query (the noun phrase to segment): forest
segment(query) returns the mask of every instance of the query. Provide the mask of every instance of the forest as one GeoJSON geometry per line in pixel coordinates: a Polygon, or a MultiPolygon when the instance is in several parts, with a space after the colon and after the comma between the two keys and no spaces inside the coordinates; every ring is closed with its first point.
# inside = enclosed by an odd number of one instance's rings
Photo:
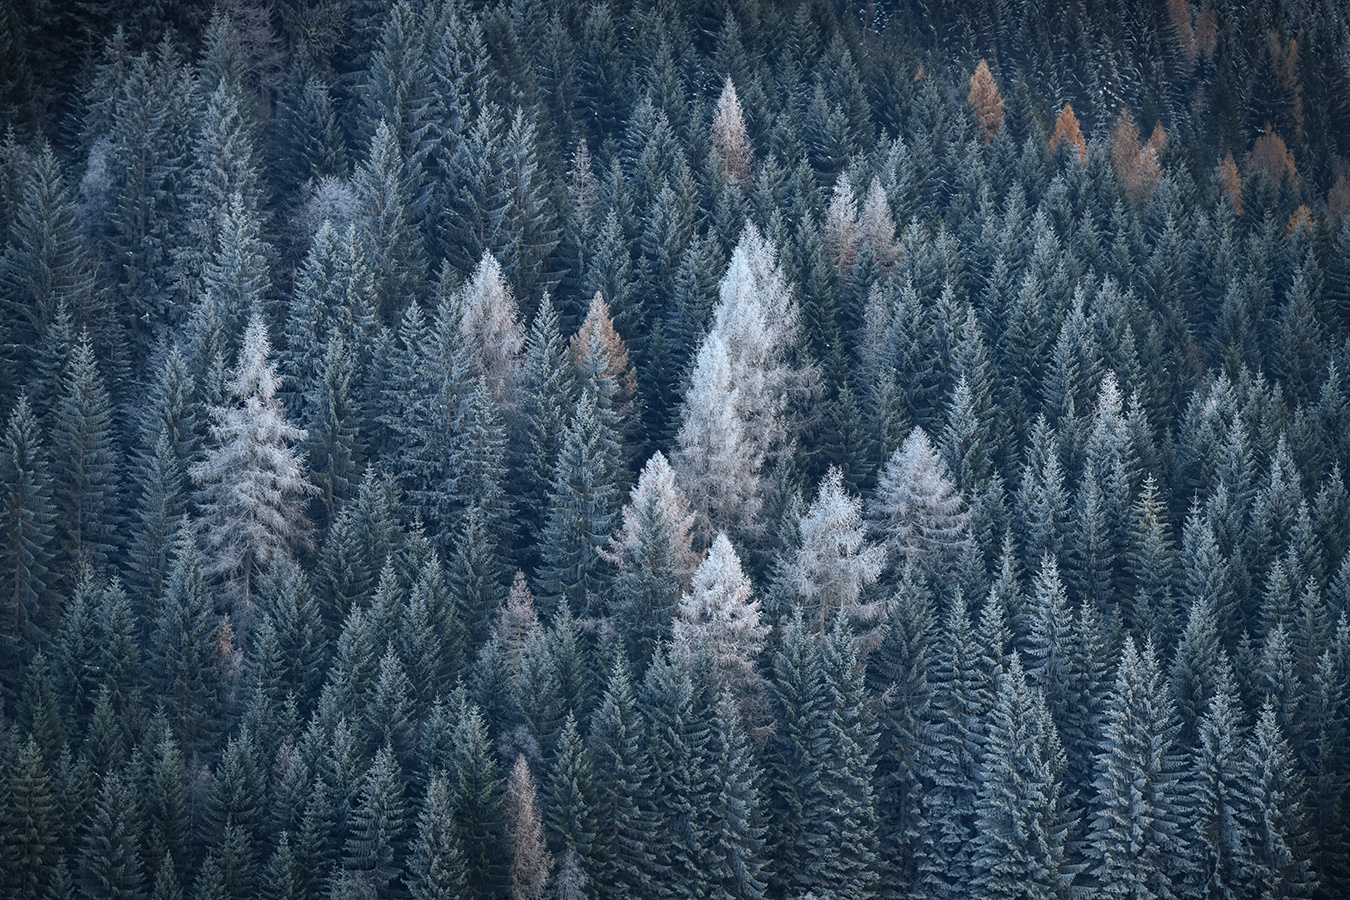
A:
{"type": "Polygon", "coordinates": [[[0,892],[13,900],[1078,900],[1264,900],[1350,897],[1350,7],[1332,0],[1060,0],[1040,2],[917,0],[5,0],[0,17],[0,892]]]}

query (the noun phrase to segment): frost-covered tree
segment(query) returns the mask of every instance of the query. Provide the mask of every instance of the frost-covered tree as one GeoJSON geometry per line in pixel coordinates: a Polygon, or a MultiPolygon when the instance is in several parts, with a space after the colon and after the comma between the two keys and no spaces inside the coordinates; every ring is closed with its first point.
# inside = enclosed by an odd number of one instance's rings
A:
{"type": "Polygon", "coordinates": [[[819,633],[824,634],[836,614],[842,612],[864,621],[874,620],[882,612],[879,606],[863,602],[863,590],[879,578],[885,557],[884,548],[867,540],[861,515],[861,499],[849,496],[844,489],[842,472],[832,466],[821,484],[816,497],[799,524],[800,545],[788,569],[788,582],[816,623],[819,633]]]}
{"type": "Polygon", "coordinates": [[[691,590],[681,598],[673,627],[675,639],[710,654],[717,670],[728,685],[743,693],[757,682],[756,660],[763,647],[769,629],[760,622],[759,602],[753,598],[753,586],[742,570],[740,560],[725,533],[719,533],[705,558],[694,573],[691,590]]]}
{"type": "Polygon", "coordinates": [[[511,871],[511,900],[543,900],[551,876],[552,860],[545,845],[543,827],[533,778],[524,755],[518,755],[506,785],[507,834],[511,845],[513,859],[511,871]]]}
{"type": "Polygon", "coordinates": [[[0,669],[6,684],[18,685],[18,664],[43,642],[49,595],[53,510],[45,456],[38,424],[25,396],[21,396],[9,418],[0,463],[0,516],[0,579],[0,613],[4,618],[0,631],[0,643],[6,663],[0,669]]]}
{"type": "Polygon", "coordinates": [[[658,451],[644,466],[622,512],[622,524],[611,538],[603,555],[618,567],[610,609],[616,631],[622,636],[631,661],[642,671],[656,643],[665,637],[680,596],[699,562],[690,545],[693,518],[666,457],[658,451]]]}
{"type": "Polygon", "coordinates": [[[280,380],[270,357],[271,350],[263,318],[256,310],[249,320],[238,362],[228,386],[233,401],[229,406],[211,408],[213,445],[191,470],[202,515],[200,526],[207,552],[206,573],[226,580],[240,602],[240,612],[248,615],[257,581],[277,555],[284,556],[307,540],[308,528],[304,513],[304,498],[316,490],[305,476],[303,460],[293,447],[308,435],[286,421],[277,392],[280,380]]]}
{"type": "Polygon", "coordinates": [[[748,191],[752,185],[754,160],[752,148],[748,139],[740,101],[731,77],[728,75],[718,100],[710,132],[711,148],[719,177],[724,183],[733,182],[743,191],[748,191]]]}
{"type": "Polygon", "coordinates": [[[1174,880],[1186,856],[1182,826],[1181,759],[1175,748],[1177,721],[1151,643],[1141,655],[1128,637],[1110,700],[1097,765],[1097,802],[1093,811],[1087,850],[1089,870],[1098,896],[1166,899],[1174,896],[1174,880]]]}
{"type": "Polygon", "coordinates": [[[973,864],[975,882],[984,898],[1068,898],[1075,872],[1069,858],[1068,844],[1073,824],[1061,779],[1066,764],[1057,733],[1039,692],[1028,687],[1015,653],[1008,671],[1001,677],[990,721],[983,776],[976,796],[976,837],[973,864]]]}
{"type": "Polygon", "coordinates": [[[759,517],[770,460],[789,435],[784,411],[791,392],[804,376],[790,358],[797,330],[797,304],[773,247],[754,225],[747,225],[721,282],[712,324],[695,359],[685,397],[674,465],[694,512],[698,544],[706,548],[719,530],[751,536],[764,526],[759,517]]]}
{"type": "Polygon", "coordinates": [[[964,499],[951,478],[941,456],[924,431],[916,427],[888,460],[881,474],[876,491],[869,506],[869,518],[876,536],[898,562],[932,572],[942,571],[955,564],[968,540],[969,515],[964,499]]]}
{"type": "Polygon", "coordinates": [[[461,336],[474,351],[503,414],[514,407],[516,390],[520,375],[520,355],[525,339],[516,299],[510,286],[505,280],[500,263],[491,252],[485,252],[470,277],[456,297],[454,303],[457,321],[461,336]]]}

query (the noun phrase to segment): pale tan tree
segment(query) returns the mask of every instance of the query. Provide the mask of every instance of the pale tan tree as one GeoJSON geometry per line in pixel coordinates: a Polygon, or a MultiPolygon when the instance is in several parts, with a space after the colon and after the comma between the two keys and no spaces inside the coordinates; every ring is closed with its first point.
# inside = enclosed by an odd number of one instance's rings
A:
{"type": "Polygon", "coordinates": [[[997,135],[1004,122],[1004,103],[1000,92],[986,61],[981,59],[970,79],[967,101],[971,107],[977,125],[986,144],[991,143],[997,135]]]}
{"type": "Polygon", "coordinates": [[[552,859],[545,844],[542,822],[533,778],[524,754],[518,756],[506,786],[506,803],[508,818],[508,834],[513,856],[511,872],[511,900],[541,900],[545,897],[552,870],[552,859]]]}
{"type": "Polygon", "coordinates": [[[719,98],[711,129],[710,138],[719,173],[724,183],[734,181],[743,192],[749,192],[753,178],[753,150],[748,139],[741,105],[733,81],[728,77],[719,98]]]}

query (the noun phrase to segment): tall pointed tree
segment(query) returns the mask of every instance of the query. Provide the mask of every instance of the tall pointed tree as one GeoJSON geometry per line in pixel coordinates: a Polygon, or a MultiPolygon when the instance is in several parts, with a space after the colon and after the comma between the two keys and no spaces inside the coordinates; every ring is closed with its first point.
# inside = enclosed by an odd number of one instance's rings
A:
{"type": "Polygon", "coordinates": [[[306,437],[306,432],[286,422],[277,393],[279,383],[263,318],[257,311],[251,317],[229,387],[234,402],[228,407],[212,407],[214,445],[208,449],[204,459],[190,470],[198,489],[197,498],[202,514],[201,526],[207,552],[206,574],[224,579],[233,591],[246,621],[250,613],[258,583],[274,556],[284,556],[308,539],[302,499],[316,490],[305,478],[302,460],[292,446],[306,437]]]}
{"type": "Polygon", "coordinates": [[[21,675],[19,667],[43,641],[45,630],[55,624],[48,606],[51,599],[49,582],[56,580],[47,572],[52,559],[53,511],[45,455],[42,447],[39,427],[25,396],[20,396],[7,424],[3,454],[0,458],[0,484],[4,491],[0,556],[4,623],[0,630],[4,651],[3,681],[9,690],[16,689],[21,675]]]}

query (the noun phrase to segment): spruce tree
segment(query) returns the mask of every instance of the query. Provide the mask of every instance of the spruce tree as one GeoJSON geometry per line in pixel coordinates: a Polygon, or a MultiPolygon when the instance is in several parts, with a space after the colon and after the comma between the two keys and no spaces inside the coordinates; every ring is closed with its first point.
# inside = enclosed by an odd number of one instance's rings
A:
{"type": "Polygon", "coordinates": [[[9,691],[17,689],[21,665],[41,644],[54,619],[47,607],[50,601],[48,565],[52,562],[53,519],[54,515],[39,427],[26,398],[21,395],[7,424],[3,454],[0,458],[0,482],[4,487],[3,543],[0,547],[0,561],[3,565],[4,625],[0,630],[0,638],[4,643],[3,683],[9,691]]]}
{"type": "Polygon", "coordinates": [[[353,812],[352,827],[344,848],[344,868],[362,878],[378,896],[387,895],[392,888],[401,884],[404,868],[405,831],[407,825],[402,771],[389,745],[385,744],[376,754],[362,781],[359,800],[353,812]]]}
{"type": "Polygon", "coordinates": [[[1061,779],[1066,763],[1054,725],[1038,691],[1028,688],[1018,657],[1014,655],[1007,672],[1002,676],[991,715],[984,768],[976,799],[976,834],[972,877],[982,897],[1070,897],[1075,871],[1069,850],[1073,824],[1061,779]]]}
{"type": "Polygon", "coordinates": [[[940,573],[953,564],[968,539],[969,514],[962,494],[956,488],[944,462],[923,430],[915,427],[906,438],[903,445],[889,457],[879,477],[876,493],[869,507],[869,518],[877,533],[883,537],[887,551],[898,564],[913,565],[927,572],[940,573]]]}
{"type": "Polygon", "coordinates": [[[681,593],[696,563],[691,546],[692,516],[666,457],[659,450],[644,466],[622,512],[622,524],[611,538],[604,556],[617,566],[610,612],[631,664],[641,673],[655,647],[667,633],[681,593]]]}
{"type": "Polygon", "coordinates": [[[1307,826],[1305,786],[1295,758],[1277,722],[1277,710],[1268,699],[1263,706],[1240,763],[1238,780],[1239,818],[1246,832],[1242,858],[1247,890],[1258,896],[1289,898],[1311,897],[1316,889],[1316,877],[1309,864],[1310,837],[1307,826]]]}
{"type": "Polygon", "coordinates": [[[456,838],[463,851],[466,870],[465,897],[500,900],[510,892],[510,861],[502,838],[506,825],[503,807],[502,782],[489,742],[485,724],[477,707],[471,704],[463,691],[456,694],[452,740],[452,752],[447,769],[456,838]]]}
{"type": "Polygon", "coordinates": [[[37,743],[31,737],[20,746],[10,749],[7,770],[4,774],[6,803],[1,813],[5,835],[0,841],[0,857],[3,861],[3,884],[8,895],[25,900],[39,900],[51,886],[55,865],[61,853],[58,837],[61,824],[58,820],[53,785],[37,743]]]}
{"type": "Polygon", "coordinates": [[[610,579],[608,565],[600,552],[611,533],[619,510],[619,449],[616,433],[599,418],[596,397],[588,391],[578,401],[562,442],[549,503],[548,518],[542,538],[543,565],[538,579],[549,611],[566,602],[577,616],[588,616],[610,579]]]}
{"type": "Polygon", "coordinates": [[[168,581],[151,634],[151,662],[157,694],[180,740],[191,754],[205,752],[214,746],[221,709],[221,694],[226,681],[224,670],[228,663],[221,659],[220,628],[202,573],[194,537],[183,521],[178,535],[168,581]]]}
{"type": "Polygon", "coordinates": [[[1181,761],[1175,746],[1177,722],[1151,644],[1140,654],[1128,637],[1108,706],[1102,745],[1097,757],[1097,797],[1087,841],[1088,872],[1096,889],[1104,896],[1172,897],[1185,853],[1185,840],[1182,832],[1181,761]]]}
{"type": "Polygon", "coordinates": [[[463,896],[468,876],[466,864],[454,823],[454,810],[452,794],[446,778],[441,775],[434,775],[429,783],[417,823],[417,837],[411,849],[408,885],[413,900],[438,900],[442,898],[463,896]]]}
{"type": "Polygon", "coordinates": [[[119,772],[110,772],[104,777],[92,817],[86,829],[80,860],[79,886],[87,896],[117,900],[145,900],[145,867],[141,853],[141,820],[133,788],[119,772]]]}
{"type": "Polygon", "coordinates": [[[109,562],[117,546],[117,495],[119,488],[118,458],[114,442],[112,403],[94,357],[87,331],[73,348],[65,366],[51,430],[53,451],[53,500],[59,516],[60,531],[57,544],[60,559],[71,573],[84,566],[99,572],[109,562]]]}
{"type": "Polygon", "coordinates": [[[594,882],[597,895],[604,900],[640,895],[647,892],[658,839],[651,804],[651,758],[643,743],[644,735],[626,663],[620,658],[615,661],[606,692],[592,721],[589,742],[597,775],[596,790],[598,803],[597,860],[594,882]]]}
{"type": "Polygon", "coordinates": [[[1242,803],[1239,779],[1243,748],[1239,722],[1240,711],[1234,695],[1230,676],[1222,680],[1197,725],[1198,743],[1188,780],[1191,808],[1186,833],[1195,867],[1185,880],[1187,888],[1197,889],[1201,896],[1223,900],[1241,896],[1247,874],[1244,870],[1244,854],[1247,838],[1240,816],[1242,803]]]}

